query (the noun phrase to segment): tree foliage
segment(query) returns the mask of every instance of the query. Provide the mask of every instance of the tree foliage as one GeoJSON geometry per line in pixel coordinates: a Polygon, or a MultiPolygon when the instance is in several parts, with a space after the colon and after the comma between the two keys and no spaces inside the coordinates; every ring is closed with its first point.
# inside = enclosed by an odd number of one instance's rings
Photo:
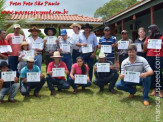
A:
{"type": "Polygon", "coordinates": [[[105,5],[97,9],[95,13],[94,12],[94,17],[99,18],[99,17],[103,19],[104,20],[114,15],[123,10],[136,3],[138,1],[136,0],[110,0],[110,1],[104,4],[105,5]]]}

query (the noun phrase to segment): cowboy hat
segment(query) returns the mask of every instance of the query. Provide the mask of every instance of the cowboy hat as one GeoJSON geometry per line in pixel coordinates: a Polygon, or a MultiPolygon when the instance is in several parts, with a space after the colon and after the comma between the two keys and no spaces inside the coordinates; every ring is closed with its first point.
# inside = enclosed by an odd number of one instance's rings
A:
{"type": "Polygon", "coordinates": [[[53,58],[60,58],[64,56],[61,56],[59,51],[56,51],[52,54],[54,55],[50,57],[53,58]]]}
{"type": "Polygon", "coordinates": [[[53,35],[54,35],[58,32],[57,31],[55,28],[50,27],[46,27],[44,30],[44,32],[47,36],[48,34],[48,30],[52,30],[53,31],[53,35]]]}
{"type": "Polygon", "coordinates": [[[34,60],[34,57],[29,57],[25,60],[28,62],[35,62],[37,60],[34,60]]]}
{"type": "Polygon", "coordinates": [[[83,27],[82,25],[82,29],[87,28],[93,29],[94,28],[90,25],[88,24],[90,23],[86,23],[83,27]]]}
{"type": "Polygon", "coordinates": [[[28,30],[28,32],[32,32],[34,30],[38,32],[41,32],[41,30],[40,30],[35,26],[32,27],[32,28],[28,30]]]}
{"type": "Polygon", "coordinates": [[[29,46],[29,43],[25,41],[23,41],[20,46],[22,49],[22,46],[27,45],[29,46]]]}
{"type": "Polygon", "coordinates": [[[106,57],[104,53],[102,52],[100,52],[99,57],[100,58],[105,58],[106,57]]]}
{"type": "Polygon", "coordinates": [[[8,63],[6,61],[2,61],[0,64],[0,68],[5,67],[9,67],[8,63]]]}
{"type": "Polygon", "coordinates": [[[20,28],[22,27],[18,24],[14,24],[13,27],[13,28],[17,29],[15,28],[20,28]]]}
{"type": "Polygon", "coordinates": [[[81,29],[81,25],[76,23],[74,23],[69,27],[71,28],[75,27],[75,26],[79,28],[80,29],[81,29]]]}

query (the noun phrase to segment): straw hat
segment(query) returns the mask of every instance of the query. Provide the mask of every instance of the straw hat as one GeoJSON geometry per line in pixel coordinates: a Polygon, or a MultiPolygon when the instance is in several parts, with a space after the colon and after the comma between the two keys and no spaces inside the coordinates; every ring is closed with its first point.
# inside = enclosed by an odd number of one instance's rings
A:
{"type": "Polygon", "coordinates": [[[14,23],[13,28],[17,29],[15,28],[21,28],[19,24],[15,24],[14,23]]]}
{"type": "Polygon", "coordinates": [[[105,58],[106,57],[104,53],[102,52],[100,52],[99,57],[100,58],[105,58]]]}
{"type": "Polygon", "coordinates": [[[35,26],[32,27],[32,28],[27,31],[30,32],[31,32],[35,30],[35,31],[40,32],[42,31],[40,30],[35,26]]]}
{"type": "Polygon", "coordinates": [[[81,29],[81,25],[76,23],[74,23],[69,27],[72,28],[75,26],[81,29]]]}
{"type": "Polygon", "coordinates": [[[29,57],[25,60],[28,62],[35,62],[34,57],[29,57]]]}
{"type": "Polygon", "coordinates": [[[64,56],[61,56],[59,51],[56,51],[52,54],[54,55],[50,57],[53,58],[60,58],[64,56]]]}
{"type": "Polygon", "coordinates": [[[25,41],[23,41],[20,46],[21,48],[25,45],[29,46],[29,43],[25,41]]]}

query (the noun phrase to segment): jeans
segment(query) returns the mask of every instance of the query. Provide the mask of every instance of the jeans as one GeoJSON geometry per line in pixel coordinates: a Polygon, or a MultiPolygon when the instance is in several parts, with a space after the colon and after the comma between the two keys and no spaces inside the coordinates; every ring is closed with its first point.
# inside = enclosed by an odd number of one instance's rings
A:
{"type": "Polygon", "coordinates": [[[53,92],[55,91],[55,89],[53,85],[57,85],[58,90],[65,89],[69,89],[69,85],[65,80],[61,79],[54,78],[48,75],[46,79],[47,79],[47,83],[50,91],[53,92]]]}
{"type": "Polygon", "coordinates": [[[0,100],[3,100],[4,96],[5,95],[9,95],[9,99],[8,97],[9,100],[14,100],[14,96],[15,97],[18,90],[19,90],[20,84],[18,83],[14,83],[11,87],[7,88],[2,88],[0,91],[0,100]]]}
{"type": "Polygon", "coordinates": [[[80,52],[76,50],[73,49],[72,55],[73,63],[73,64],[76,63],[76,58],[80,56],[80,52]]]}
{"type": "Polygon", "coordinates": [[[124,54],[126,55],[119,55],[119,60],[120,70],[121,72],[121,65],[124,59],[126,59],[128,56],[128,54],[124,54]]]}
{"type": "Polygon", "coordinates": [[[8,58],[8,62],[11,70],[12,68],[13,71],[17,71],[17,77],[19,77],[18,69],[17,68],[19,61],[18,60],[18,56],[9,56],[8,58]]]}
{"type": "Polygon", "coordinates": [[[65,62],[70,73],[72,64],[71,58],[71,54],[62,54],[60,55],[64,57],[61,58],[61,61],[65,62]]]}
{"type": "Polygon", "coordinates": [[[73,89],[77,89],[77,85],[83,86],[81,87],[83,88],[91,86],[91,82],[87,82],[87,84],[77,84],[73,83],[76,82],[72,79],[69,79],[69,82],[73,89]]]}
{"type": "Polygon", "coordinates": [[[143,87],[143,100],[146,101],[149,99],[148,95],[150,88],[151,82],[150,81],[150,77],[147,77],[143,79],[141,77],[140,82],[141,83],[137,83],[125,82],[122,80],[118,81],[116,85],[117,89],[125,91],[131,93],[129,94],[134,94],[135,93],[135,89],[132,87],[138,85],[142,85],[143,87]]]}
{"type": "Polygon", "coordinates": [[[103,90],[105,85],[107,85],[109,82],[110,84],[108,89],[111,90],[113,90],[116,82],[118,80],[119,74],[116,72],[115,72],[111,74],[111,77],[107,76],[109,77],[103,77],[95,78],[94,81],[93,81],[95,85],[99,86],[101,90],[103,90]]]}
{"type": "MultiPolygon", "coordinates": [[[[34,95],[38,93],[39,93],[39,92],[43,86],[45,82],[45,78],[42,78],[40,82],[30,82],[22,83],[21,87],[20,91],[21,89],[21,94],[24,95],[29,95],[30,90],[34,88],[35,88],[34,93],[34,95]]],[[[22,81],[21,80],[21,82],[22,82],[22,81]]]]}
{"type": "Polygon", "coordinates": [[[94,59],[95,58],[90,58],[90,57],[92,53],[88,53],[86,54],[81,54],[81,57],[83,57],[85,63],[87,63],[89,68],[89,77],[92,82],[93,67],[94,59]]]}
{"type": "Polygon", "coordinates": [[[36,60],[35,62],[35,66],[36,64],[40,69],[41,71],[42,58],[42,54],[37,54],[39,55],[36,55],[34,59],[36,60]]]}

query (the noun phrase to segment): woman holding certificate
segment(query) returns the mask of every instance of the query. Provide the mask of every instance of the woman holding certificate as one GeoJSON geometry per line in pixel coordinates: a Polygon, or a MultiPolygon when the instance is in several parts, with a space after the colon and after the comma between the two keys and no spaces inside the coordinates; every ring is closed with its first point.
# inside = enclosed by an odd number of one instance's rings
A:
{"type": "Polygon", "coordinates": [[[89,69],[88,65],[85,64],[83,58],[81,57],[77,57],[77,63],[73,64],[72,66],[70,75],[71,79],[69,81],[70,85],[72,86],[74,90],[73,93],[77,93],[77,87],[80,86],[82,87],[82,90],[85,90],[85,87],[91,86],[91,84],[89,76],[89,69]]]}

